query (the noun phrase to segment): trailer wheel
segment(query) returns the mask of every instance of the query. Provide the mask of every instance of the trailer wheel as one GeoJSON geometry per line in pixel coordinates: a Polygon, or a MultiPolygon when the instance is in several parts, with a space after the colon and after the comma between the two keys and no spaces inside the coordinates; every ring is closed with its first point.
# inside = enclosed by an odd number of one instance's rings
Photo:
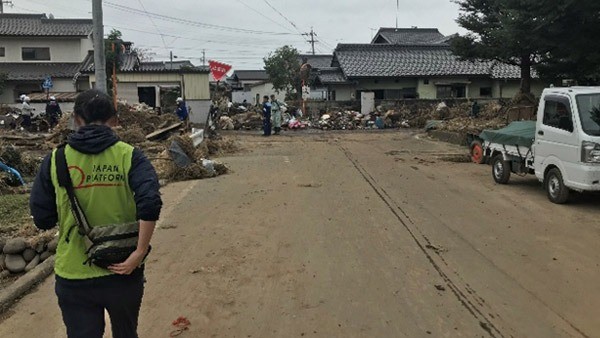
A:
{"type": "Polygon", "coordinates": [[[563,204],[567,202],[569,198],[570,189],[564,185],[562,174],[558,168],[554,168],[549,170],[545,178],[545,186],[549,200],[554,203],[559,204],[563,204]]]}
{"type": "Polygon", "coordinates": [[[477,140],[471,141],[470,148],[471,161],[477,164],[481,164],[485,163],[486,159],[485,155],[481,141],[477,140]]]}
{"type": "Polygon", "coordinates": [[[501,184],[507,184],[510,178],[511,171],[510,166],[510,162],[504,160],[503,155],[499,154],[494,157],[492,161],[492,175],[496,183],[501,184]]]}

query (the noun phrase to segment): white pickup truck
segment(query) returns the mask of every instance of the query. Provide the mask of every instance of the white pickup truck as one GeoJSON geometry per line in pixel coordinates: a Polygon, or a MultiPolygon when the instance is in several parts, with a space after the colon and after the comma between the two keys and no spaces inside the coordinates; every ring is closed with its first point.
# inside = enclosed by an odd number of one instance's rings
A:
{"type": "Polygon", "coordinates": [[[588,191],[600,191],[600,87],[545,88],[540,101],[536,121],[524,121],[514,122],[505,128],[498,130],[485,130],[480,135],[485,156],[491,159],[493,179],[500,184],[508,183],[511,173],[523,176],[529,174],[535,174],[544,187],[551,202],[560,204],[568,202],[570,190],[581,192],[588,191]]]}

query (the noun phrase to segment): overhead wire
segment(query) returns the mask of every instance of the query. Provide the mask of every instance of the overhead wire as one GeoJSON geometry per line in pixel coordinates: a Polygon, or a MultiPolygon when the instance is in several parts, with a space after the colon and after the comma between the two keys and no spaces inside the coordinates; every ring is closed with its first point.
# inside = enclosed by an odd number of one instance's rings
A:
{"type": "Polygon", "coordinates": [[[241,0],[235,0],[240,3],[247,8],[260,15],[270,21],[274,23],[280,27],[290,32],[291,32],[291,30],[280,23],[274,20],[268,16],[261,12],[255,9],[247,4],[241,0]]]}
{"type": "Polygon", "coordinates": [[[106,6],[117,10],[139,15],[148,15],[154,18],[161,20],[184,24],[203,27],[209,29],[250,34],[273,35],[293,35],[293,33],[263,31],[239,28],[227,26],[211,24],[175,17],[160,14],[151,12],[144,12],[137,9],[111,2],[105,1],[104,3],[106,6]]]}
{"type": "Polygon", "coordinates": [[[289,23],[301,34],[302,34],[302,31],[298,28],[296,24],[288,18],[282,13],[278,10],[267,0],[263,0],[270,8],[283,18],[289,23]]]}
{"type": "Polygon", "coordinates": [[[162,34],[158,28],[158,27],[154,21],[154,20],[148,13],[142,1],[143,0],[138,0],[138,1],[141,6],[143,10],[147,15],[147,16],[156,30],[160,35],[162,41],[165,48],[167,48],[167,45],[163,35],[162,34]]]}

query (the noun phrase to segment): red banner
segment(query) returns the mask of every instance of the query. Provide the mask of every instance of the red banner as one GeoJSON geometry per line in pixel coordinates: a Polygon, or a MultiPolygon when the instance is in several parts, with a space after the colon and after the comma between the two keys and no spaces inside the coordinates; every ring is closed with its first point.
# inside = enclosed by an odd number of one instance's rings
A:
{"type": "Polygon", "coordinates": [[[232,68],[232,66],[227,64],[212,60],[209,60],[209,65],[211,73],[213,77],[216,81],[221,81],[224,77],[232,68]]]}

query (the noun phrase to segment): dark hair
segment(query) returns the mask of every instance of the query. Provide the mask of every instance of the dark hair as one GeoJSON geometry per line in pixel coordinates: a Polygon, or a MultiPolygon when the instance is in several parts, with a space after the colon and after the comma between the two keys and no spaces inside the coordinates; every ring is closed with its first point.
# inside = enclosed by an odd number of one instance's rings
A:
{"type": "Polygon", "coordinates": [[[107,95],[96,89],[92,89],[78,95],[75,101],[74,108],[74,113],[83,119],[86,124],[91,124],[97,122],[104,123],[117,115],[116,111],[113,105],[111,98],[107,95]]]}
{"type": "Polygon", "coordinates": [[[269,96],[267,95],[266,95],[262,98],[265,99],[269,100],[269,96]]]}

